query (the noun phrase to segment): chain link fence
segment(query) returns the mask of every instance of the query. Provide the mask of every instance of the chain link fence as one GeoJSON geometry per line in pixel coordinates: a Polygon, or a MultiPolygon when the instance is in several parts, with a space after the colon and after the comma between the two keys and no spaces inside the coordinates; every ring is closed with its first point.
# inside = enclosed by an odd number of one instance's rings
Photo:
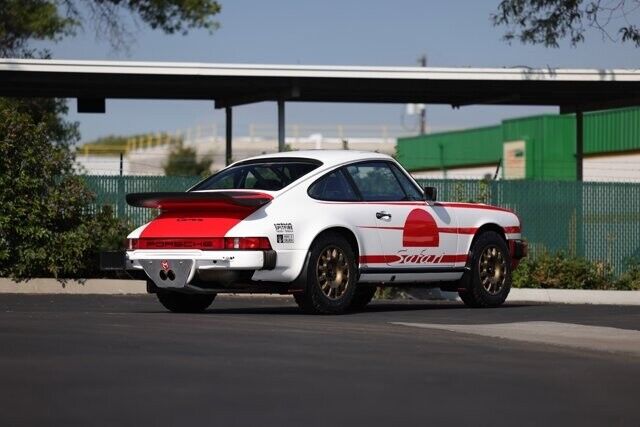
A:
{"type": "Polygon", "coordinates": [[[524,237],[529,241],[532,256],[545,251],[550,252],[563,251],[568,254],[608,263],[617,274],[624,271],[629,260],[640,258],[640,184],[563,181],[524,181],[426,180],[418,180],[422,185],[438,187],[440,200],[479,202],[505,207],[514,210],[522,220],[524,237]]]}
{"type": "Polygon", "coordinates": [[[95,201],[89,210],[96,211],[105,206],[110,206],[118,218],[126,218],[136,227],[142,225],[157,215],[156,210],[129,206],[125,199],[126,194],[144,192],[181,192],[189,188],[202,179],[201,177],[142,176],[103,176],[87,175],[83,177],[91,191],[95,194],[95,201]]]}
{"type": "MultiPolygon", "coordinates": [[[[502,181],[452,180],[420,179],[420,185],[437,187],[440,201],[481,202],[508,208],[514,210],[522,220],[524,237],[529,241],[532,256],[545,251],[553,252],[558,251],[610,264],[615,272],[624,271],[628,260],[640,258],[640,184],[628,183],[608,183],[561,181],[526,181],[522,180],[502,181]]],[[[152,210],[128,206],[125,201],[125,194],[137,192],[183,191],[195,184],[200,178],[193,177],[139,176],[85,176],[86,181],[96,196],[93,210],[109,204],[118,217],[127,217],[136,227],[150,220],[156,213],[152,210]]]]}

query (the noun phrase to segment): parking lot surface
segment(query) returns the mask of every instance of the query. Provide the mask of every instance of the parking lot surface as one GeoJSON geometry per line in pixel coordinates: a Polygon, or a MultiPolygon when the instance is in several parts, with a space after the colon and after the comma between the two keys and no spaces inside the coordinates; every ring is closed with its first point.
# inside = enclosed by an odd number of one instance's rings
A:
{"type": "Polygon", "coordinates": [[[205,314],[174,314],[166,312],[152,296],[54,296],[0,295],[0,425],[217,425],[224,426],[277,425],[282,426],[373,425],[640,425],[638,384],[640,379],[640,307],[545,305],[507,305],[498,309],[468,309],[458,303],[433,303],[409,301],[375,302],[364,312],[338,316],[301,315],[291,298],[220,296],[205,314]]]}

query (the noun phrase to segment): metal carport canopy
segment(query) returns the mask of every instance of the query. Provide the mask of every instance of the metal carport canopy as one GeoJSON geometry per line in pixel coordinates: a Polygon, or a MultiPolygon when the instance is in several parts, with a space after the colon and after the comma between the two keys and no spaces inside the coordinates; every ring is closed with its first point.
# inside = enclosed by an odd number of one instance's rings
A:
{"type": "Polygon", "coordinates": [[[0,96],[39,96],[48,97],[215,100],[218,107],[223,107],[263,101],[345,102],[449,104],[455,106],[478,104],[509,105],[552,105],[570,109],[580,105],[582,111],[640,104],[640,70],[614,69],[606,70],[588,69],[476,68],[442,68],[231,64],[54,60],[0,59],[0,96]]]}
{"type": "MultiPolygon", "coordinates": [[[[522,67],[510,68],[445,68],[229,64],[17,59],[0,59],[0,96],[77,98],[81,100],[128,99],[155,99],[214,100],[216,108],[226,108],[229,124],[232,106],[265,101],[279,101],[279,143],[284,146],[284,102],[297,101],[304,102],[407,103],[447,104],[457,107],[469,105],[521,105],[558,106],[562,112],[579,112],[628,106],[640,105],[640,69],[538,69],[522,67]]],[[[578,136],[577,158],[581,158],[581,142],[578,136]]]]}

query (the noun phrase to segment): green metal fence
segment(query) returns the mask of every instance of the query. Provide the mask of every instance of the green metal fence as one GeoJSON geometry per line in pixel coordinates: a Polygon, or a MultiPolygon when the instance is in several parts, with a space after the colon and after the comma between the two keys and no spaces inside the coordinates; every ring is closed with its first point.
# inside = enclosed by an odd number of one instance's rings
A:
{"type": "MultiPolygon", "coordinates": [[[[512,209],[518,214],[523,223],[523,234],[530,243],[533,256],[543,251],[562,251],[611,264],[616,272],[624,271],[628,259],[640,256],[640,184],[624,183],[584,183],[572,181],[516,181],[434,180],[420,180],[420,184],[438,187],[439,199],[449,201],[466,201],[483,202],[512,209]]],[[[136,226],[146,222],[155,214],[152,210],[127,206],[123,195],[134,192],[183,191],[199,181],[197,177],[131,176],[86,176],[87,183],[96,194],[95,208],[109,204],[119,217],[128,217],[136,226]]]]}
{"type": "Polygon", "coordinates": [[[126,204],[125,195],[129,193],[144,192],[159,192],[184,191],[199,181],[201,177],[179,177],[157,176],[89,176],[84,177],[90,189],[96,196],[92,209],[96,210],[104,206],[110,206],[118,217],[127,218],[136,226],[142,225],[156,215],[155,211],[150,209],[133,207],[126,204]]]}
{"type": "Polygon", "coordinates": [[[608,262],[616,272],[623,272],[629,259],[640,257],[640,184],[626,183],[604,183],[568,181],[496,181],[450,180],[420,180],[421,184],[438,187],[441,200],[483,202],[512,209],[518,214],[523,224],[523,234],[530,244],[532,256],[545,251],[561,251],[596,261],[608,262]]]}

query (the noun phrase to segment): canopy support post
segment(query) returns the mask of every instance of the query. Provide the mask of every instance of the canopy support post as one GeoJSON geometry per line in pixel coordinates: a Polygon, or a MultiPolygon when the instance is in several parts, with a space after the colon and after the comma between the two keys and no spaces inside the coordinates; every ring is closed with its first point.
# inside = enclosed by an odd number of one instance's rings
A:
{"type": "Polygon", "coordinates": [[[233,132],[232,107],[225,107],[225,121],[226,119],[225,130],[226,137],[225,140],[225,165],[227,166],[232,163],[232,134],[233,132]]]}
{"type": "Polygon", "coordinates": [[[277,103],[278,117],[278,152],[282,152],[285,151],[285,103],[284,99],[278,99],[277,103]]]}

